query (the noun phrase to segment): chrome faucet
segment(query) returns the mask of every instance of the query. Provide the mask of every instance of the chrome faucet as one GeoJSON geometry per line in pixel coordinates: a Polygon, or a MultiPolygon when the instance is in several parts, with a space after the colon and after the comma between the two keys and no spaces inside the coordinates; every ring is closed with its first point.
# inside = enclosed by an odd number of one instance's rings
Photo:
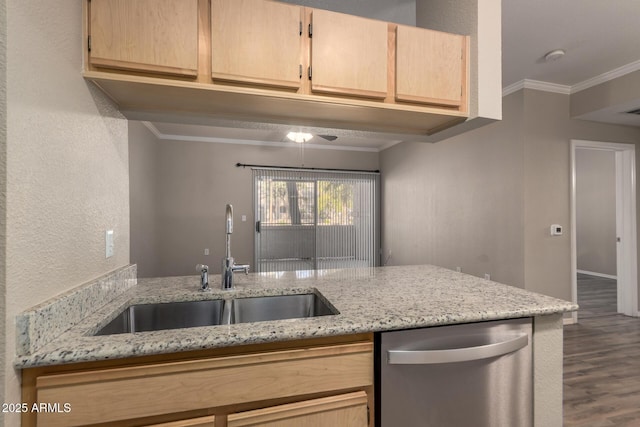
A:
{"type": "Polygon", "coordinates": [[[208,271],[209,267],[206,265],[202,264],[198,264],[197,266],[196,264],[196,270],[200,272],[201,278],[201,290],[204,291],[208,291],[209,289],[208,271]]]}
{"type": "Polygon", "coordinates": [[[231,235],[233,231],[233,206],[227,203],[226,208],[225,220],[226,234],[226,250],[225,257],[222,261],[222,289],[233,289],[233,282],[234,272],[239,271],[243,271],[248,275],[250,265],[246,264],[240,265],[236,265],[234,259],[231,255],[230,245],[231,239],[231,235]]]}

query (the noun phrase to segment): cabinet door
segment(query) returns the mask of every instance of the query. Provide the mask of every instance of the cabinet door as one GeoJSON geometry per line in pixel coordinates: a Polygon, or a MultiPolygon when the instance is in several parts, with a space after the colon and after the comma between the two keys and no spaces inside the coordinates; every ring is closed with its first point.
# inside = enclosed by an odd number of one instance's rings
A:
{"type": "Polygon", "coordinates": [[[303,7],[262,0],[211,0],[212,50],[212,79],[289,88],[299,88],[301,80],[301,64],[302,40],[301,33],[303,7]]]}
{"type": "Polygon", "coordinates": [[[202,417],[184,420],[170,422],[145,426],[147,427],[215,427],[215,416],[205,416],[207,417],[202,417]]]}
{"type": "Polygon", "coordinates": [[[419,28],[398,25],[396,36],[396,100],[448,106],[460,106],[462,101],[463,81],[466,77],[464,55],[466,47],[466,40],[464,36],[446,33],[419,28]]]}
{"type": "Polygon", "coordinates": [[[314,9],[312,13],[311,60],[312,69],[311,88],[312,92],[352,95],[369,98],[384,99],[387,94],[387,53],[388,23],[322,10],[314,9]]]}
{"type": "Polygon", "coordinates": [[[334,427],[338,426],[361,427],[367,427],[368,423],[367,417],[367,396],[363,391],[311,400],[229,415],[227,427],[251,427],[255,426],[268,427],[334,427]]]}
{"type": "Polygon", "coordinates": [[[193,77],[197,76],[198,56],[198,0],[92,0],[90,4],[90,29],[91,41],[89,62],[94,66],[193,77]]]}

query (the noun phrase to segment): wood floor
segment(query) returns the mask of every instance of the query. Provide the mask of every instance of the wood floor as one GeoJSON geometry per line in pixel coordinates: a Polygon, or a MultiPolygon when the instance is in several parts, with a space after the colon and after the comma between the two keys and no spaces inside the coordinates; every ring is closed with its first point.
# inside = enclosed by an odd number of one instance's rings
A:
{"type": "Polygon", "coordinates": [[[591,276],[579,275],[578,282],[579,324],[564,326],[564,426],[587,427],[621,427],[640,426],[640,319],[616,314],[616,280],[598,278],[591,276]]]}

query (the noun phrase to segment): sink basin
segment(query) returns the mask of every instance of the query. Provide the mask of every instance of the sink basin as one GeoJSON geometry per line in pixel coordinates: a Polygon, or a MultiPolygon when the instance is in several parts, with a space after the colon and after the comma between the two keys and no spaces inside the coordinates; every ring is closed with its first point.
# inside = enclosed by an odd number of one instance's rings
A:
{"type": "Polygon", "coordinates": [[[232,309],[231,322],[236,323],[257,322],[262,321],[312,317],[337,314],[337,310],[331,306],[315,294],[307,294],[287,295],[244,298],[239,298],[232,300],[232,309]]]}
{"type": "Polygon", "coordinates": [[[304,318],[338,314],[337,310],[316,293],[302,294],[238,298],[226,300],[210,300],[133,305],[128,307],[106,325],[99,330],[95,335],[106,335],[207,326],[299,318],[304,318]]]}
{"type": "Polygon", "coordinates": [[[224,300],[206,300],[204,301],[195,301],[149,304],[132,305],[128,307],[114,319],[94,335],[107,335],[125,333],[161,330],[218,325],[223,323],[223,314],[224,300]]]}

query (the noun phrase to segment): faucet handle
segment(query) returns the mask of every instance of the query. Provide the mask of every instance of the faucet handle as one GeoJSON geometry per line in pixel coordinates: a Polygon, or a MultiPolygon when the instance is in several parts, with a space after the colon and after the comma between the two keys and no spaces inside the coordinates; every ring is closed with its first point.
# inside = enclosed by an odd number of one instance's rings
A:
{"type": "Polygon", "coordinates": [[[208,291],[209,289],[208,271],[209,267],[207,265],[201,264],[197,264],[196,266],[196,270],[200,272],[201,286],[201,290],[204,291],[208,291]]]}
{"type": "Polygon", "coordinates": [[[244,271],[245,274],[248,275],[250,269],[250,265],[248,264],[244,264],[240,265],[234,265],[233,267],[233,271],[244,271]]]}

